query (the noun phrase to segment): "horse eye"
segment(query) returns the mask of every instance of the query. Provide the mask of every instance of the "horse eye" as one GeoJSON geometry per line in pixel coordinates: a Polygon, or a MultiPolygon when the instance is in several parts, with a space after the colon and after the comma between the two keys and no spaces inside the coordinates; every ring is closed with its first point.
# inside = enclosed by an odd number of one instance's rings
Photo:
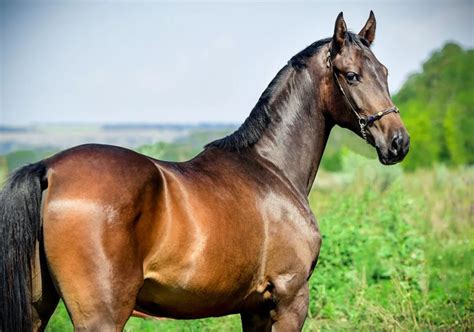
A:
{"type": "Polygon", "coordinates": [[[346,74],[346,78],[349,84],[350,83],[355,83],[359,81],[359,78],[357,74],[353,72],[349,72],[346,74]]]}

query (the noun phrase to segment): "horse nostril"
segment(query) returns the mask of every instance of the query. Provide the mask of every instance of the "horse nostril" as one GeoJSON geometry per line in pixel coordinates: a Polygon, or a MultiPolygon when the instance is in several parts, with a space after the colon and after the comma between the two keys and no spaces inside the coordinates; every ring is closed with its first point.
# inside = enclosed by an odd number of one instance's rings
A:
{"type": "Polygon", "coordinates": [[[402,144],[403,138],[401,134],[399,133],[398,133],[393,136],[391,146],[391,152],[395,155],[399,154],[398,153],[402,148],[402,144]]]}

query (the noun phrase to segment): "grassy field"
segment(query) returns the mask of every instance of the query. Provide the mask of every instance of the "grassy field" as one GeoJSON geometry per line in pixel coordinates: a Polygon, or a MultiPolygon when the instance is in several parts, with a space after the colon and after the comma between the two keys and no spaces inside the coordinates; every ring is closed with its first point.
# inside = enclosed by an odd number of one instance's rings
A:
{"type": "MultiPolygon", "coordinates": [[[[304,331],[390,330],[407,331],[419,330],[466,331],[474,329],[473,297],[473,208],[473,196],[474,168],[450,169],[440,166],[432,170],[420,170],[413,173],[405,173],[398,167],[382,167],[375,161],[351,155],[344,162],[344,171],[339,173],[322,173],[318,175],[316,186],[310,196],[311,205],[318,219],[323,237],[323,244],[318,265],[310,281],[311,299],[308,317],[304,331]]],[[[190,321],[159,321],[131,318],[126,326],[125,331],[240,331],[240,318],[235,315],[221,318],[190,321]]],[[[46,331],[65,331],[73,329],[63,305],[57,309],[46,331]]]]}

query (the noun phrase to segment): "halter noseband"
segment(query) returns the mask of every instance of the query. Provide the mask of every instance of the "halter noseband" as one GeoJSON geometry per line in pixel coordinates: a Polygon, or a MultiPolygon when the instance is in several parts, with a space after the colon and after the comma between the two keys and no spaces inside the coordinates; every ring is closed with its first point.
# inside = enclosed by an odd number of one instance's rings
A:
{"type": "MultiPolygon", "coordinates": [[[[370,115],[368,117],[364,117],[356,110],[357,106],[355,108],[353,103],[346,94],[342,87],[336,72],[333,68],[332,72],[335,80],[341,92],[345,99],[358,119],[359,124],[362,136],[367,143],[369,143],[367,139],[367,127],[371,126],[375,121],[379,120],[386,115],[392,113],[399,113],[399,109],[395,106],[386,109],[382,111],[377,112],[376,114],[370,115]]],[[[332,65],[330,51],[327,54],[327,66],[329,69],[332,65]]]]}

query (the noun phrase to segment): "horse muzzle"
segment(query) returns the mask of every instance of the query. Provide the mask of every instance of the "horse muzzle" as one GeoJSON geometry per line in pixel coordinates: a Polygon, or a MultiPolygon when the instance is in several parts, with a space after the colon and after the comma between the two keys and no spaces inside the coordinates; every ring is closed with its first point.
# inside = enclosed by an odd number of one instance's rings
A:
{"type": "Polygon", "coordinates": [[[395,164],[403,160],[408,153],[410,144],[410,137],[404,128],[396,131],[389,139],[384,142],[376,142],[376,148],[377,152],[380,162],[385,165],[390,165],[395,164]]]}

